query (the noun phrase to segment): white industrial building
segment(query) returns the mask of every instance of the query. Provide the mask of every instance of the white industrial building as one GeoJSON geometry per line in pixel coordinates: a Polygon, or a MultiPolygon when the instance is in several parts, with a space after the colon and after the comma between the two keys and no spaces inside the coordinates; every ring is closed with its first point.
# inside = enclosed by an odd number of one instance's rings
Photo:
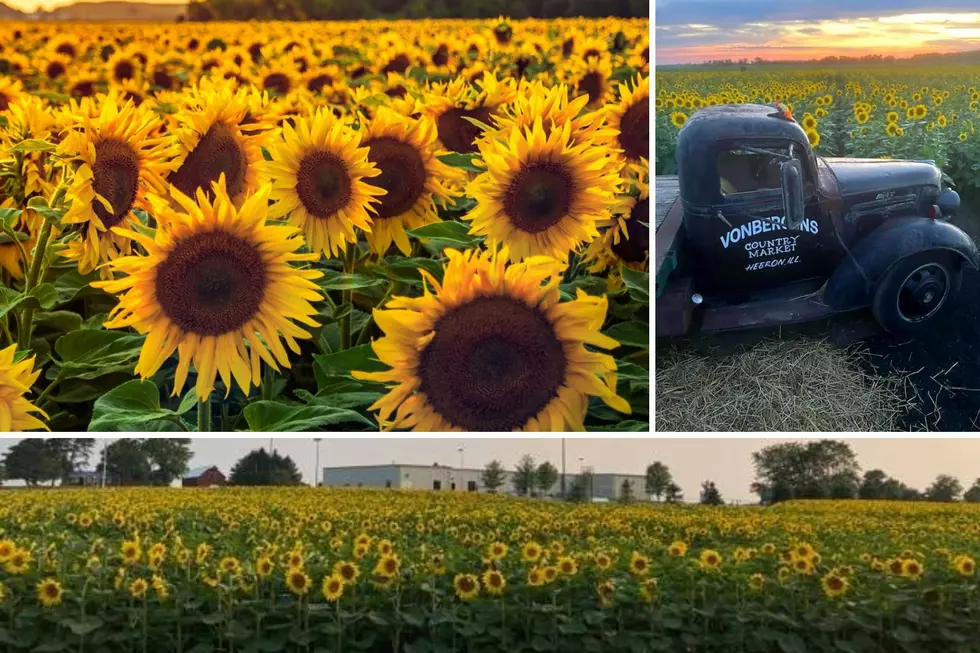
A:
{"type": "MultiPolygon", "coordinates": [[[[394,464],[338,467],[325,467],[322,471],[322,487],[359,487],[468,492],[488,492],[482,481],[482,469],[470,468],[457,468],[435,464],[430,466],[392,463],[394,464]]],[[[645,499],[645,476],[614,473],[602,473],[594,472],[592,476],[591,488],[586,490],[586,495],[594,499],[616,500],[620,497],[624,481],[628,482],[632,490],[632,496],[636,499],[645,499]]],[[[504,484],[496,492],[503,494],[515,494],[512,471],[504,471],[504,484]]],[[[560,478],[545,495],[557,497],[561,495],[561,482],[560,478]]],[[[566,492],[575,484],[578,474],[565,474],[566,492]]]]}

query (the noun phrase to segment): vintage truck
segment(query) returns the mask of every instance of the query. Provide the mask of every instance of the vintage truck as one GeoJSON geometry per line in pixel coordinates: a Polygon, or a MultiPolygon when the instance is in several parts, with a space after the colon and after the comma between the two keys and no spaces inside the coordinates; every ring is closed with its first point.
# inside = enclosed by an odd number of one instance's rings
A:
{"type": "Polygon", "coordinates": [[[678,134],[676,149],[678,175],[655,177],[655,278],[657,335],[681,335],[695,330],[710,331],[778,325],[819,319],[834,313],[870,307],[881,327],[893,332],[921,330],[936,322],[952,305],[960,288],[963,266],[978,268],[980,255],[972,238],[950,222],[960,204],[959,195],[945,184],[943,172],[932,162],[880,159],[825,158],[814,154],[804,130],[783,106],[742,104],[709,106],[693,114],[678,134]]]}

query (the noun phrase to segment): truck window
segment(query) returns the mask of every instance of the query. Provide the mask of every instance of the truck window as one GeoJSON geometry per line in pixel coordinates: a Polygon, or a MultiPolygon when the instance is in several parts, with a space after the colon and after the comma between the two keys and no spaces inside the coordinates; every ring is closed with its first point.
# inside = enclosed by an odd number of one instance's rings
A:
{"type": "Polygon", "coordinates": [[[722,195],[730,195],[767,190],[777,190],[781,188],[781,182],[779,165],[780,161],[779,157],[740,149],[722,150],[718,155],[717,167],[722,195]]]}

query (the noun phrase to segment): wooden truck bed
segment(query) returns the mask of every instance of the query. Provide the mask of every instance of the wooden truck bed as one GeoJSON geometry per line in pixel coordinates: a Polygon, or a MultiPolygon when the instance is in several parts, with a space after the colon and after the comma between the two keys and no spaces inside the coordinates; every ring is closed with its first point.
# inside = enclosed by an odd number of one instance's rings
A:
{"type": "Polygon", "coordinates": [[[655,285],[657,298],[661,295],[666,285],[667,280],[677,265],[677,255],[682,239],[682,212],[679,197],[679,181],[676,175],[655,177],[655,285]]]}

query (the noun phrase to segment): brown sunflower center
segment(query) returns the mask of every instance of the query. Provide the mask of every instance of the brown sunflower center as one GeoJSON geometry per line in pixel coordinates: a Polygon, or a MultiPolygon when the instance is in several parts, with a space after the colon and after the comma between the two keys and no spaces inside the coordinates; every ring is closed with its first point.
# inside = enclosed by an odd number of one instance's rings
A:
{"type": "Polygon", "coordinates": [[[153,84],[164,90],[171,90],[174,85],[174,79],[166,69],[162,68],[157,68],[152,75],[153,84]]]}
{"type": "Polygon", "coordinates": [[[545,231],[564,217],[570,209],[574,190],[574,181],[566,168],[560,164],[546,161],[525,165],[512,182],[504,197],[504,209],[512,224],[523,231],[534,233],[545,231]]]}
{"type": "Polygon", "coordinates": [[[89,97],[95,95],[95,88],[93,82],[89,80],[84,80],[73,85],[71,89],[70,94],[75,97],[89,97]]]}
{"type": "Polygon", "coordinates": [[[828,579],[828,587],[833,591],[839,591],[843,587],[843,583],[841,579],[837,577],[833,576],[828,579]]]}
{"type": "Polygon", "coordinates": [[[203,188],[210,194],[210,184],[218,180],[221,174],[225,174],[228,192],[231,197],[235,197],[244,190],[247,171],[247,161],[246,156],[232,128],[219,122],[212,125],[208,131],[200,140],[196,148],[189,154],[180,168],[171,175],[170,182],[185,195],[193,196],[198,188],[203,188]]]}
{"type": "Polygon", "coordinates": [[[47,584],[44,591],[48,598],[56,598],[59,596],[60,592],[59,588],[53,584],[47,584]]]}
{"type": "Polygon", "coordinates": [[[432,55],[432,63],[436,66],[442,66],[449,62],[449,52],[448,48],[445,44],[441,44],[432,55]]]}
{"type": "Polygon", "coordinates": [[[323,87],[332,85],[334,81],[332,76],[328,74],[319,74],[310,79],[307,83],[307,89],[312,92],[316,93],[320,93],[323,87]]]}
{"type": "Polygon", "coordinates": [[[56,61],[48,64],[45,70],[47,76],[52,79],[56,79],[66,73],[66,67],[60,62],[56,61]]]}
{"type": "Polygon", "coordinates": [[[123,141],[112,139],[107,139],[95,145],[96,155],[93,167],[93,190],[107,200],[113,208],[111,212],[98,200],[92,200],[92,208],[107,229],[119,224],[132,207],[138,193],[139,165],[139,157],[129,144],[123,141]]]}
{"type": "Polygon", "coordinates": [[[298,169],[296,190],[302,204],[311,215],[318,218],[328,218],[347,205],[351,198],[351,180],[344,162],[334,153],[323,150],[309,152],[301,161],[298,169]]]}
{"type": "Polygon", "coordinates": [[[389,218],[401,215],[412,207],[425,190],[426,174],[425,164],[419,151],[409,143],[390,137],[381,137],[369,140],[366,144],[369,149],[368,159],[381,170],[381,174],[372,180],[372,184],[386,190],[387,194],[380,197],[381,202],[377,209],[379,218],[389,218]]]}
{"type": "Polygon", "coordinates": [[[562,52],[563,56],[568,57],[573,52],[574,48],[574,38],[570,37],[563,42],[562,47],[562,52]]]}
{"type": "Polygon", "coordinates": [[[205,336],[214,336],[233,331],[243,326],[259,312],[267,281],[265,264],[255,245],[225,232],[213,231],[198,234],[177,244],[158,270],[155,285],[156,297],[165,312],[183,331],[205,336]]]}
{"type": "Polygon", "coordinates": [[[393,72],[400,74],[404,73],[410,65],[411,63],[408,57],[404,53],[400,53],[390,60],[389,60],[382,70],[382,74],[393,72]]]}
{"type": "Polygon", "coordinates": [[[72,58],[75,56],[76,52],[74,46],[69,43],[63,43],[58,45],[55,51],[59,54],[62,54],[72,58]]]}
{"type": "Polygon", "coordinates": [[[4,111],[8,109],[10,105],[10,97],[4,93],[0,92],[0,111],[4,111]]]}
{"type": "Polygon", "coordinates": [[[467,593],[473,590],[474,584],[472,580],[466,577],[462,577],[459,582],[459,588],[462,593],[467,593]]]}
{"type": "Polygon", "coordinates": [[[637,160],[641,157],[649,158],[649,98],[645,98],[642,102],[630,106],[623,114],[620,123],[620,133],[618,140],[627,158],[637,160]]]}
{"type": "Polygon", "coordinates": [[[579,94],[588,94],[590,99],[590,104],[598,102],[601,98],[602,90],[604,86],[604,78],[600,72],[593,71],[585,74],[578,82],[577,87],[579,94]]]}
{"type": "Polygon", "coordinates": [[[113,71],[114,78],[118,81],[122,81],[130,79],[135,76],[135,67],[131,61],[127,60],[120,60],[115,64],[113,71]]]}
{"type": "Polygon", "coordinates": [[[272,73],[263,79],[263,88],[266,90],[272,91],[281,95],[284,95],[288,93],[290,89],[290,81],[288,76],[283,73],[272,73]]]}
{"type": "Polygon", "coordinates": [[[452,108],[442,113],[437,119],[438,136],[444,145],[451,151],[465,153],[477,152],[477,148],[474,141],[482,135],[482,130],[465,118],[471,118],[486,124],[490,122],[491,108],[483,106],[472,109],[452,108]]]}
{"type": "Polygon", "coordinates": [[[630,219],[625,222],[628,238],[621,238],[619,242],[612,245],[613,252],[621,259],[629,263],[639,263],[645,259],[649,250],[649,199],[642,199],[637,202],[631,211],[630,219]]]}
{"type": "Polygon", "coordinates": [[[436,324],[435,335],[420,356],[421,389],[437,413],[452,424],[468,430],[489,431],[509,431],[524,425],[552,400],[565,378],[566,360],[562,344],[544,314],[515,299],[503,297],[475,299],[443,315],[436,324]]]}
{"type": "Polygon", "coordinates": [[[397,85],[397,86],[387,89],[383,92],[389,97],[402,98],[407,95],[407,89],[401,85],[397,85]]]}

